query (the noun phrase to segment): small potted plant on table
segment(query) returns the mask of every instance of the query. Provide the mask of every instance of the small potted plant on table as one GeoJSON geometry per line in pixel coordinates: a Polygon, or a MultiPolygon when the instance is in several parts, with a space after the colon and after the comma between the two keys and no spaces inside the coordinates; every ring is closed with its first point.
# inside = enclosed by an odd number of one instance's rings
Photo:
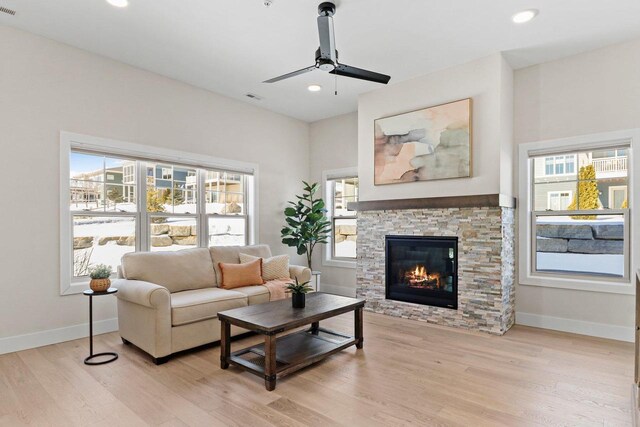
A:
{"type": "Polygon", "coordinates": [[[90,284],[90,288],[95,292],[104,292],[108,290],[111,284],[110,280],[110,276],[112,272],[112,267],[107,265],[99,264],[94,267],[90,269],[90,275],[91,279],[90,284]]]}
{"type": "Polygon", "coordinates": [[[291,293],[292,297],[292,304],[293,308],[305,308],[305,295],[313,289],[309,285],[310,281],[299,283],[297,277],[296,277],[294,282],[289,283],[286,288],[286,292],[291,293]]]}

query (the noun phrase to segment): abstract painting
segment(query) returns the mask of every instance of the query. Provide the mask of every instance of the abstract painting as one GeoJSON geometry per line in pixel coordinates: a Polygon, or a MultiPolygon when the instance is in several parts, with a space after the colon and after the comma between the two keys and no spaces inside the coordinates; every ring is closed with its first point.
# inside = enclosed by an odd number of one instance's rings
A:
{"type": "Polygon", "coordinates": [[[375,185],[467,177],[471,177],[471,128],[472,100],[469,98],[432,107],[375,120],[375,164],[374,181],[375,185]]]}

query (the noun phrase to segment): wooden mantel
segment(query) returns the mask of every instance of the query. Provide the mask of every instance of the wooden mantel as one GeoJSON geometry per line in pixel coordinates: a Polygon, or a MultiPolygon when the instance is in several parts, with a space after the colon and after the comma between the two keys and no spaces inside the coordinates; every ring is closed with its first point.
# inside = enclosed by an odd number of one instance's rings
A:
{"type": "Polygon", "coordinates": [[[353,202],[348,204],[348,209],[360,211],[387,210],[426,209],[465,208],[476,207],[515,207],[515,198],[497,194],[485,194],[481,195],[458,196],[405,199],[382,200],[353,202]]]}

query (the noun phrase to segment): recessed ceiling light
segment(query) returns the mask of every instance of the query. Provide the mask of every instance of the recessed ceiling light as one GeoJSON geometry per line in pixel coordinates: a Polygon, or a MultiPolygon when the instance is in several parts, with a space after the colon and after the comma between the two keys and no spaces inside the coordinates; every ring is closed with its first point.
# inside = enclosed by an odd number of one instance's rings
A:
{"type": "Polygon", "coordinates": [[[108,3],[115,7],[123,8],[128,6],[128,0],[106,0],[108,3]]]}
{"type": "Polygon", "coordinates": [[[322,88],[321,86],[316,84],[313,84],[308,86],[308,90],[311,92],[318,92],[322,90],[322,88]]]}
{"type": "Polygon", "coordinates": [[[519,24],[528,22],[535,18],[538,14],[540,12],[536,9],[528,9],[530,10],[525,10],[517,13],[512,17],[512,21],[515,23],[519,24]]]}

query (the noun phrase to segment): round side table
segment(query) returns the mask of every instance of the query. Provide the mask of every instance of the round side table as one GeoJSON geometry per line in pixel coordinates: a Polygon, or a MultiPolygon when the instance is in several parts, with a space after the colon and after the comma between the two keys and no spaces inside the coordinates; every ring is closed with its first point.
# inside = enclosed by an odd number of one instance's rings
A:
{"type": "Polygon", "coordinates": [[[320,280],[321,272],[319,271],[312,271],[311,273],[313,281],[314,281],[314,291],[316,292],[320,292],[320,280]]]}
{"type": "Polygon", "coordinates": [[[84,363],[88,365],[100,365],[112,362],[118,359],[118,354],[114,352],[103,352],[94,354],[93,349],[93,311],[92,307],[93,303],[93,297],[98,296],[115,294],[118,290],[112,287],[103,292],[95,292],[91,290],[87,290],[83,292],[84,295],[89,296],[89,316],[90,338],[90,355],[84,359],[84,363]],[[94,361],[93,358],[104,357],[109,355],[109,358],[98,361],[94,361]]]}

